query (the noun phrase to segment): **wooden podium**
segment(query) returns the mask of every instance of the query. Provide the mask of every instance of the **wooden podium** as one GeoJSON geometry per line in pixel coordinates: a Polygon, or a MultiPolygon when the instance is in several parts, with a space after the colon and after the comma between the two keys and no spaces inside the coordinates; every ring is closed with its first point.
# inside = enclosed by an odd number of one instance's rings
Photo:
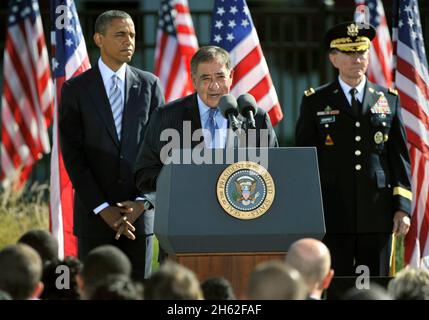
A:
{"type": "Polygon", "coordinates": [[[154,231],[162,248],[168,253],[169,258],[193,270],[201,281],[213,276],[222,276],[230,281],[238,298],[247,291],[247,283],[250,273],[259,262],[275,259],[284,259],[287,250],[292,242],[305,237],[322,239],[325,233],[325,229],[316,152],[315,148],[308,148],[276,148],[268,149],[268,170],[274,180],[275,196],[271,206],[266,213],[257,218],[249,220],[238,219],[226,213],[218,202],[216,191],[218,178],[230,164],[169,164],[164,166],[157,180],[156,205],[154,231]]]}
{"type": "Polygon", "coordinates": [[[197,275],[200,281],[216,276],[221,276],[229,280],[238,299],[243,298],[247,291],[247,281],[254,267],[259,263],[270,260],[284,260],[286,253],[240,253],[230,254],[226,253],[224,254],[180,254],[168,256],[169,258],[194,271],[197,275]]]}

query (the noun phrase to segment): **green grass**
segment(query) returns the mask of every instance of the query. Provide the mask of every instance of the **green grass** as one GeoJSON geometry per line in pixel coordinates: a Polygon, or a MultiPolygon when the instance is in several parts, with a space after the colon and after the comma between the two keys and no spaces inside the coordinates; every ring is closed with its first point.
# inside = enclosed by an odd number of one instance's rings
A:
{"type": "Polygon", "coordinates": [[[48,189],[48,185],[41,185],[35,184],[31,187],[25,189],[20,192],[16,192],[0,191],[0,250],[7,245],[15,243],[20,237],[23,234],[29,230],[34,229],[48,229],[49,223],[49,209],[47,201],[45,200],[48,189]]]}

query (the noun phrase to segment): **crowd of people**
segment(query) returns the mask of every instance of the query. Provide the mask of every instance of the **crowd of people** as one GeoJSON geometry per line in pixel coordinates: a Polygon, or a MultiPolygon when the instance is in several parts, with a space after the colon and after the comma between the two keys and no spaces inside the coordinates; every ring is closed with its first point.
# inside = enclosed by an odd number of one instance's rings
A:
{"type": "MultiPolygon", "coordinates": [[[[167,260],[147,279],[142,282],[133,276],[132,264],[124,252],[112,245],[102,245],[91,250],[83,261],[75,257],[58,258],[58,244],[54,237],[46,230],[30,230],[21,237],[16,244],[10,245],[0,250],[0,300],[225,300],[321,300],[329,298],[329,287],[335,272],[331,267],[331,259],[329,249],[319,240],[308,238],[298,240],[291,245],[284,261],[280,260],[272,260],[260,263],[253,270],[248,280],[247,292],[237,296],[230,282],[221,275],[205,279],[198,279],[193,271],[171,260],[167,260]]],[[[404,268],[388,284],[387,289],[372,282],[368,288],[352,288],[342,294],[344,299],[393,300],[429,300],[429,271],[424,269],[404,268]]]]}

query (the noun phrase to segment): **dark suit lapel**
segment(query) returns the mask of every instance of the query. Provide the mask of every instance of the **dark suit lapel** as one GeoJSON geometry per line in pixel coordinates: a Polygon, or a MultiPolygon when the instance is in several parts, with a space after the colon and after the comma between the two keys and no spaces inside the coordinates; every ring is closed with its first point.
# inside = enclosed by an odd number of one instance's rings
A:
{"type": "Polygon", "coordinates": [[[126,141],[127,137],[129,133],[129,129],[134,126],[129,125],[136,116],[136,114],[139,108],[136,102],[137,93],[141,84],[137,77],[128,65],[126,69],[125,90],[125,103],[122,118],[121,141],[126,141]]]}
{"type": "Polygon", "coordinates": [[[376,88],[373,86],[375,85],[368,80],[365,86],[365,88],[364,97],[362,107],[362,114],[365,115],[377,101],[379,97],[376,93],[376,88]]]}
{"type": "Polygon", "coordinates": [[[333,109],[339,109],[341,113],[345,113],[353,117],[357,117],[356,116],[352,110],[350,105],[339,83],[338,79],[332,83],[328,92],[329,92],[328,99],[330,101],[330,105],[329,106],[333,109]]]}
{"type": "MultiPolygon", "coordinates": [[[[185,106],[183,121],[189,121],[191,122],[192,130],[191,128],[192,133],[197,130],[202,128],[197,99],[197,94],[195,93],[191,98],[191,102],[189,105],[185,106]]],[[[192,141],[192,148],[193,148],[204,140],[205,139],[201,138],[200,141],[192,141]]]]}
{"type": "Polygon", "coordinates": [[[95,64],[93,68],[93,73],[89,85],[89,92],[94,103],[94,106],[100,115],[106,126],[109,133],[117,146],[119,147],[119,140],[117,136],[116,128],[114,122],[110,104],[103,83],[102,77],[97,64],[95,64]]]}

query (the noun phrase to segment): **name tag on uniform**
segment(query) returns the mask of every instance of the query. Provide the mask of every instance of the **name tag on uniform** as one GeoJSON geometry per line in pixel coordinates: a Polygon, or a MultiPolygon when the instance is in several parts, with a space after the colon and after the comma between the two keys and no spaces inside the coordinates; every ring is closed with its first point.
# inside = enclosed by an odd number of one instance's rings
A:
{"type": "Polygon", "coordinates": [[[317,116],[333,115],[337,115],[341,112],[338,110],[331,110],[327,111],[321,111],[317,112],[317,116]]]}
{"type": "Polygon", "coordinates": [[[328,117],[321,117],[320,120],[320,124],[324,124],[331,123],[335,122],[336,118],[335,120],[335,116],[332,116],[328,117]]]}

